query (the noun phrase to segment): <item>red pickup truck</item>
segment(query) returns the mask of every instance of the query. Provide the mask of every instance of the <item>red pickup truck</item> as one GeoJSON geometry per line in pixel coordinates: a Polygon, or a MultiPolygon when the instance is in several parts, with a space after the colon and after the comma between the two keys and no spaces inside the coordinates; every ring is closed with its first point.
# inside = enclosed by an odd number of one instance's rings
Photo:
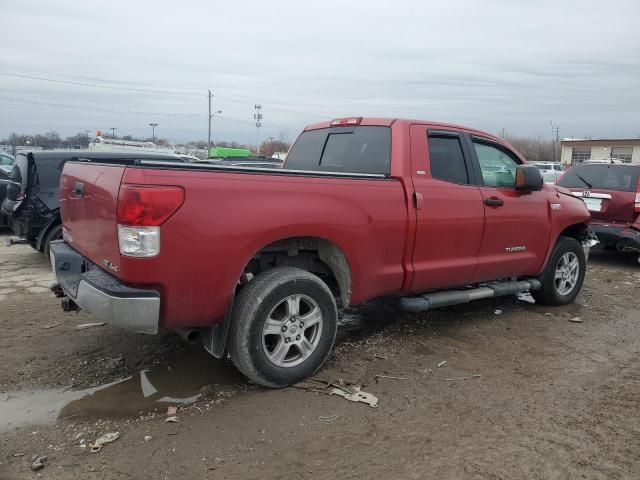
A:
{"type": "Polygon", "coordinates": [[[590,216],[583,201],[562,188],[543,184],[538,168],[529,165],[511,146],[493,135],[454,125],[410,120],[371,118],[346,118],[308,126],[292,146],[283,169],[173,163],[141,159],[119,164],[76,161],[66,163],[59,188],[64,240],[51,243],[51,260],[57,283],[52,288],[67,310],[85,309],[101,320],[140,332],[153,333],[177,330],[190,340],[200,340],[214,356],[228,355],[244,374],[258,384],[273,387],[287,386],[308,377],[321,367],[332,349],[337,327],[337,308],[381,297],[397,297],[401,309],[417,311],[529,290],[540,303],[555,305],[572,302],[582,286],[586,265],[585,241],[590,216]]]}

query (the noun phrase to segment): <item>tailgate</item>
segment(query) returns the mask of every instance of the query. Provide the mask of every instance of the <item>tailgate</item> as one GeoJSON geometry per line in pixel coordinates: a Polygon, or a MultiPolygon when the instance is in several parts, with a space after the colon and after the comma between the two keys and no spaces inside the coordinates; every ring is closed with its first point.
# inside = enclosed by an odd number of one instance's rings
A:
{"type": "MultiPolygon", "coordinates": [[[[60,183],[60,204],[63,227],[63,237],[66,242],[88,259],[103,268],[113,262],[117,264],[120,256],[118,243],[116,218],[117,200],[121,180],[125,170],[125,166],[85,163],[67,162],[64,167],[60,183]]],[[[118,271],[109,271],[117,276],[118,271]]]]}
{"type": "Polygon", "coordinates": [[[594,220],[613,221],[631,223],[634,221],[634,212],[635,192],[631,192],[599,189],[576,189],[572,188],[571,190],[574,195],[583,199],[594,220]]]}

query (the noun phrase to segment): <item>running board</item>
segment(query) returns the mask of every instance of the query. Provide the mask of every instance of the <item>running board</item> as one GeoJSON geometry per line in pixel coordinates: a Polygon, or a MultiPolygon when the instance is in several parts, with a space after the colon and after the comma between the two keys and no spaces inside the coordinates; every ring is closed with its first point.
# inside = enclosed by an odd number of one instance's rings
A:
{"type": "Polygon", "coordinates": [[[541,284],[539,280],[535,279],[515,281],[508,281],[490,284],[481,287],[462,290],[452,290],[429,293],[416,297],[404,297],[399,300],[399,309],[409,312],[419,312],[437,308],[461,304],[480,299],[515,294],[532,290],[537,290],[541,288],[541,284]]]}

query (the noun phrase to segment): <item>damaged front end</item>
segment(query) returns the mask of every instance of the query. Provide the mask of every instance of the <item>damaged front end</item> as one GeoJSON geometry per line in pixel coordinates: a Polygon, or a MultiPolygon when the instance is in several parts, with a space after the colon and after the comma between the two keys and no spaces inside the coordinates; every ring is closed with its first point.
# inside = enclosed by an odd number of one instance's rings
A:
{"type": "Polygon", "coordinates": [[[591,228],[587,228],[581,241],[583,248],[585,259],[588,260],[590,251],[590,249],[598,245],[600,242],[597,235],[591,228]]]}

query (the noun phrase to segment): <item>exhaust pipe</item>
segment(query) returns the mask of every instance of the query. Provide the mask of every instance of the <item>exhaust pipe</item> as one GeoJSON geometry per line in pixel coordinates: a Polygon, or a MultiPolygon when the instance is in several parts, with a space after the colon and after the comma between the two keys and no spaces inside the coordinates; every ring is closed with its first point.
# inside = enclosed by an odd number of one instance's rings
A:
{"type": "Polygon", "coordinates": [[[187,342],[191,344],[195,344],[200,342],[201,338],[201,331],[198,329],[178,328],[174,330],[187,342]]]}

